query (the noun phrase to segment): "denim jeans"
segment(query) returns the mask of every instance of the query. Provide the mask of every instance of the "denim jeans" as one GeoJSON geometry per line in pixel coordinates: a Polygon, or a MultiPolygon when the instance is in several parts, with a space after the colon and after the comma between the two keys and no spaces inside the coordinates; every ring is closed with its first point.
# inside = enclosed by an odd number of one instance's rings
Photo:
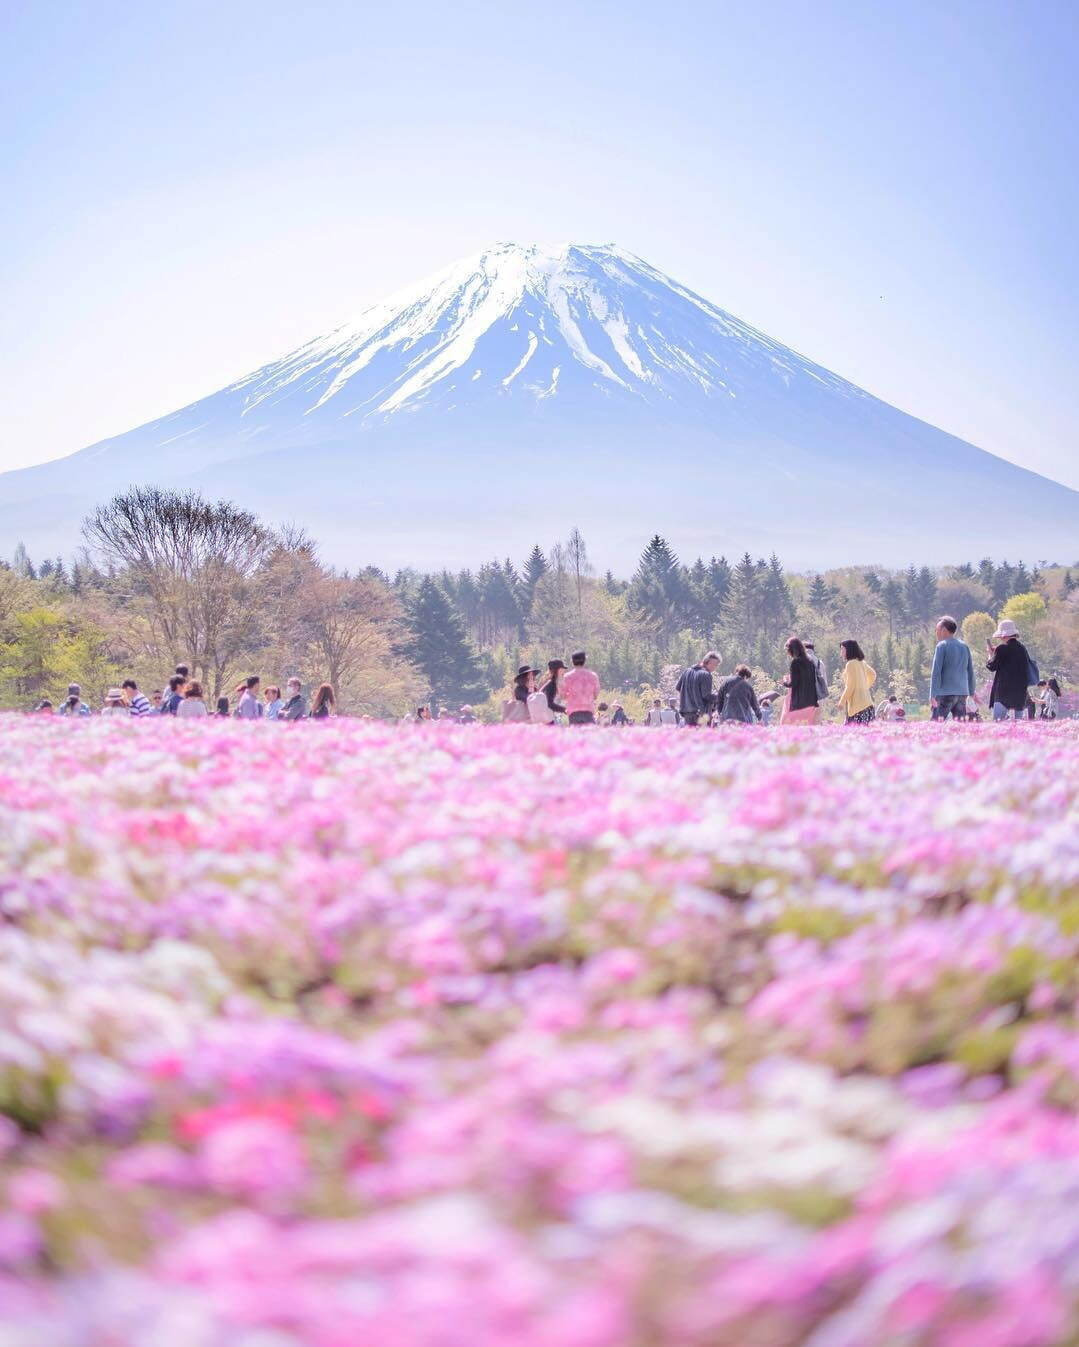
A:
{"type": "Polygon", "coordinates": [[[1025,713],[1025,708],[1020,708],[1016,709],[1008,708],[999,702],[994,702],[992,706],[993,720],[998,721],[1005,720],[1010,713],[1017,720],[1023,720],[1025,713]]]}
{"type": "Polygon", "coordinates": [[[937,698],[937,706],[933,711],[933,719],[943,720],[951,716],[957,719],[965,718],[966,695],[956,694],[939,694],[937,698]]]}

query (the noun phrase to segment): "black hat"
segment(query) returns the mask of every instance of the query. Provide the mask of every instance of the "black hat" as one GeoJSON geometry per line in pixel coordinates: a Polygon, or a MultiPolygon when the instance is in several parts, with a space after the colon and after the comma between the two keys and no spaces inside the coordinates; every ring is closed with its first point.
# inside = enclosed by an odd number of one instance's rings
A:
{"type": "Polygon", "coordinates": [[[564,661],[559,658],[548,660],[548,671],[552,673],[559,669],[564,669],[567,667],[564,661]]]}
{"type": "Polygon", "coordinates": [[[519,667],[517,673],[516,677],[521,678],[529,674],[537,674],[541,671],[526,664],[519,667]]]}

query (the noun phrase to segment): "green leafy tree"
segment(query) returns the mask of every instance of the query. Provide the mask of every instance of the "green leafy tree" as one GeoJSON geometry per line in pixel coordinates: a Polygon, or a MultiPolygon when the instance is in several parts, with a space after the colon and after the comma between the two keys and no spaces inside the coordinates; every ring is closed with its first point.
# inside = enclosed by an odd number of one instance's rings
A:
{"type": "Polygon", "coordinates": [[[686,621],[686,585],[683,571],[676,556],[665,539],[656,533],[650,541],[642,554],[629,591],[630,606],[643,616],[661,644],[665,645],[677,630],[682,628],[686,621]]]}

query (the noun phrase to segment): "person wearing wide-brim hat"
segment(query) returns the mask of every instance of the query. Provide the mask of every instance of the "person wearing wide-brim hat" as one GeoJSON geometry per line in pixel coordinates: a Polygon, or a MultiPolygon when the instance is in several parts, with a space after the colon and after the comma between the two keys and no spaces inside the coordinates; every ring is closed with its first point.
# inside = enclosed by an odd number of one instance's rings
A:
{"type": "Polygon", "coordinates": [[[1014,620],[1002,619],[992,637],[987,640],[987,667],[994,675],[989,698],[994,720],[1002,720],[1011,712],[1015,719],[1022,719],[1026,709],[1030,676],[1030,663],[1027,649],[1021,641],[1014,620]]]}
{"type": "Polygon", "coordinates": [[[101,712],[102,716],[113,715],[124,716],[130,718],[130,710],[124,703],[122,689],[113,687],[107,691],[104,705],[101,712]]]}
{"type": "Polygon", "coordinates": [[[526,722],[530,719],[527,706],[528,698],[535,690],[535,677],[539,671],[526,664],[520,666],[514,679],[513,696],[504,703],[502,718],[504,722],[526,722]]]}

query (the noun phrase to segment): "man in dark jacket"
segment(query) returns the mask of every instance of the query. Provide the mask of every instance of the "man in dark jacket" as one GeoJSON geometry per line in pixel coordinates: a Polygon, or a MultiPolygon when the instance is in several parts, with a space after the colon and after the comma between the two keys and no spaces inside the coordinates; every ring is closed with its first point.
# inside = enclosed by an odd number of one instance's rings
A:
{"type": "Polygon", "coordinates": [[[720,655],[710,650],[698,664],[683,671],[675,686],[680,695],[680,713],[685,726],[698,726],[702,716],[707,720],[714,707],[713,673],[720,663],[720,655]]]}
{"type": "Polygon", "coordinates": [[[288,694],[287,699],[279,714],[278,719],[294,721],[305,717],[307,710],[306,701],[302,695],[300,679],[294,677],[289,679],[286,688],[288,694]]]}
{"type": "Polygon", "coordinates": [[[1022,719],[1025,713],[1031,676],[1029,655],[1026,648],[1019,639],[1015,622],[1005,619],[1000,621],[997,630],[987,644],[989,656],[986,667],[994,674],[989,700],[994,720],[1004,720],[1010,711],[1016,720],[1022,719]],[[993,649],[992,640],[1000,643],[993,649]]]}

